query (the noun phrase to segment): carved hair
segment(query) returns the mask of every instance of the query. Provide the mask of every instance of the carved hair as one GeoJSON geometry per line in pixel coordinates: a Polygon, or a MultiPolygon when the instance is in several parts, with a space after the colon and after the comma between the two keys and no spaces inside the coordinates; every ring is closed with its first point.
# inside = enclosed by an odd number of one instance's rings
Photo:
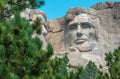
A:
{"type": "Polygon", "coordinates": [[[66,25],[71,21],[78,15],[82,14],[95,15],[96,15],[96,10],[94,9],[89,9],[81,8],[75,7],[77,8],[70,8],[66,14],[64,19],[63,24],[66,25]],[[94,12],[94,13],[93,14],[93,12],[94,12]]]}

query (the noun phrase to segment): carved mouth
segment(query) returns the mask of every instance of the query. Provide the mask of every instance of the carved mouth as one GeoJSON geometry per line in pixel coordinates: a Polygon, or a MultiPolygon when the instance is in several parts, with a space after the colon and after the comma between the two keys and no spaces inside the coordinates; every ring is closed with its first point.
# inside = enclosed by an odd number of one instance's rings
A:
{"type": "Polygon", "coordinates": [[[78,39],[74,41],[77,43],[82,43],[86,41],[85,39],[78,39]]]}

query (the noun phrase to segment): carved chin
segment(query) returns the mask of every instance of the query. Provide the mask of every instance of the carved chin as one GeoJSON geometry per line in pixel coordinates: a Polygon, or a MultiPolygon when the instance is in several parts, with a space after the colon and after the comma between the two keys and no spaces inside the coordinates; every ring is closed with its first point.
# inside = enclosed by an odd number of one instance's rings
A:
{"type": "Polygon", "coordinates": [[[87,52],[92,51],[93,48],[91,43],[85,40],[82,41],[82,40],[75,42],[71,45],[69,49],[71,49],[73,51],[78,50],[80,52],[87,52]]]}
{"type": "Polygon", "coordinates": [[[92,51],[92,45],[87,42],[87,43],[82,44],[77,46],[77,48],[78,48],[80,52],[87,52],[92,51]]]}
{"type": "Polygon", "coordinates": [[[76,51],[83,52],[87,52],[92,51],[92,47],[93,46],[89,45],[83,44],[85,45],[78,45],[70,47],[69,48],[70,51],[76,51]]]}
{"type": "Polygon", "coordinates": [[[92,46],[81,46],[77,48],[80,50],[78,51],[83,52],[87,52],[92,51],[92,46]]]}

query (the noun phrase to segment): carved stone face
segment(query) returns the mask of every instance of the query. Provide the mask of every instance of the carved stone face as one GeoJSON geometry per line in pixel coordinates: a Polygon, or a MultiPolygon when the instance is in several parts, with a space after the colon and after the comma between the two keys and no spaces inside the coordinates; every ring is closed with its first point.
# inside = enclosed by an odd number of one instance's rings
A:
{"type": "Polygon", "coordinates": [[[71,41],[71,46],[76,46],[77,44],[78,48],[81,47],[82,47],[82,49],[85,47],[89,47],[89,51],[90,50],[92,49],[91,45],[93,41],[94,42],[96,38],[95,30],[95,26],[91,24],[91,19],[90,15],[85,14],[81,14],[77,16],[69,23],[67,29],[68,27],[68,34],[69,38],[68,39],[70,43],[71,41]]]}

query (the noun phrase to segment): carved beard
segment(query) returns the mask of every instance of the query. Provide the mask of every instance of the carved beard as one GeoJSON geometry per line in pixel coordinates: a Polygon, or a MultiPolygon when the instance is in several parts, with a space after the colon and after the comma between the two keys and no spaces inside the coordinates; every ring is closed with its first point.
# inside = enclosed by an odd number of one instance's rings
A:
{"type": "Polygon", "coordinates": [[[88,42],[83,43],[85,44],[75,45],[69,48],[71,52],[72,51],[76,51],[83,52],[87,52],[92,51],[93,47],[92,49],[92,44],[91,44],[88,42]]]}
{"type": "Polygon", "coordinates": [[[78,45],[77,48],[80,52],[87,52],[92,51],[92,45],[88,42],[83,43],[82,45],[78,45]]]}

